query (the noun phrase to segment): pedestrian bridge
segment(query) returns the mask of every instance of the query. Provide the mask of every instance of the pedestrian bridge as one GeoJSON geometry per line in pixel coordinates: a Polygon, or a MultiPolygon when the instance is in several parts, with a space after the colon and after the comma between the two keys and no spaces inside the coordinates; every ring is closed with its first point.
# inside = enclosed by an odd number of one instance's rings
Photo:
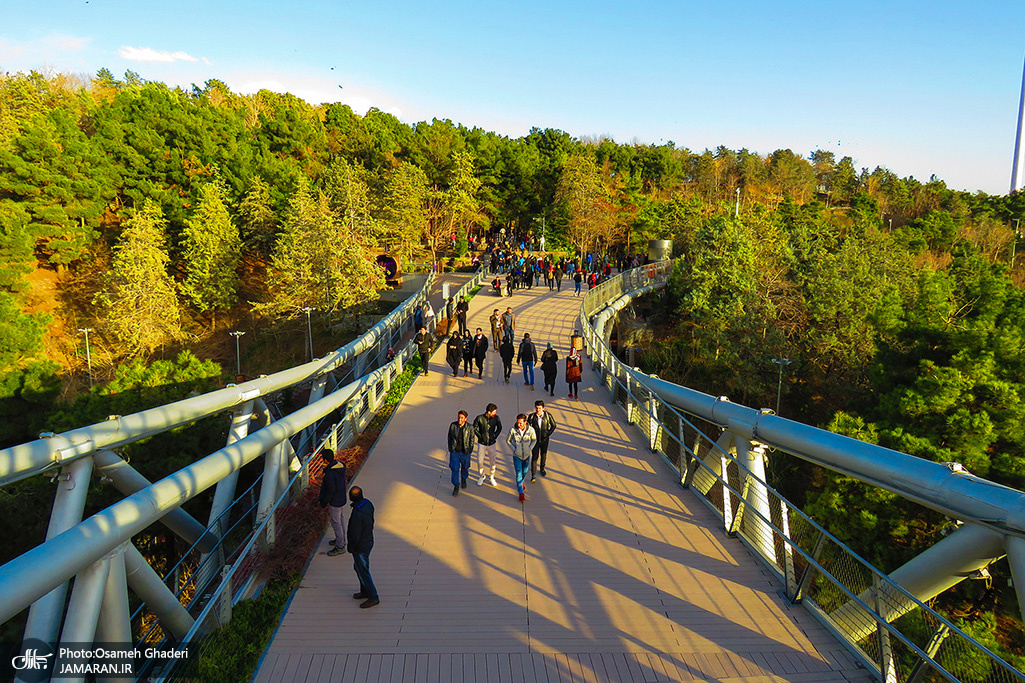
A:
{"type": "MultiPolygon", "coordinates": [[[[469,327],[484,327],[493,308],[514,307],[518,336],[528,331],[541,349],[550,341],[564,359],[574,330],[584,333],[589,357],[578,401],[566,398],[562,369],[555,397],[526,387],[518,371],[506,385],[497,352],[489,352],[484,377],[452,377],[441,348],[394,413],[356,479],[377,509],[376,538],[370,566],[382,603],[364,611],[350,596],[358,586],[348,555],[329,557],[325,535],[260,664],[257,681],[758,681],[1021,681],[1025,678],[921,603],[980,567],[1013,550],[1023,534],[1015,512],[1023,495],[939,464],[903,462],[901,456],[639,375],[622,366],[606,348],[612,315],[632,297],[664,284],[668,263],[629,272],[590,291],[585,300],[541,286],[499,300],[483,291],[471,301],[469,327]],[[970,523],[889,577],[862,561],[764,484],[766,445],[782,449],[895,491],[909,481],[916,490],[900,493],[970,523]],[[473,417],[494,401],[506,428],[542,398],[560,425],[551,442],[547,476],[528,484],[525,504],[517,499],[507,450],[503,453],[496,487],[475,485],[452,497],[445,442],[448,425],[462,408],[473,417]],[[905,467],[905,479],[893,477],[887,466],[905,467]],[[914,613],[914,630],[901,618],[914,613]]],[[[343,446],[365,425],[411,350],[407,345],[392,362],[382,361],[387,347],[396,348],[426,290],[355,343],[309,365],[139,414],[0,451],[0,483],[59,467],[64,471],[47,542],[0,568],[0,616],[5,621],[32,603],[26,634],[46,642],[108,640],[193,643],[200,650],[209,630],[230,618],[232,604],[250,595],[256,580],[250,558],[275,539],[275,511],[305,482],[305,457],[320,442],[343,446]],[[234,414],[229,445],[158,483],[142,481],[109,449],[229,408],[234,414]],[[190,590],[182,592],[178,574],[157,575],[138,555],[130,536],[159,520],[196,544],[190,590]],[[75,495],[93,463],[126,494],[126,499],[84,521],[75,495]],[[276,419],[260,397],[312,379],[310,406],[276,419]],[[206,525],[181,512],[180,503],[215,485],[214,505],[206,525]],[[251,490],[236,494],[233,473],[264,455],[264,475],[251,490]],[[255,528],[241,543],[231,531],[248,522],[255,528]],[[128,588],[146,604],[129,614],[128,588]],[[337,409],[343,417],[330,428],[323,420],[337,409]],[[252,418],[264,424],[248,434],[252,418]]],[[[157,681],[176,677],[176,669],[153,667],[148,674],[157,681]]]]}

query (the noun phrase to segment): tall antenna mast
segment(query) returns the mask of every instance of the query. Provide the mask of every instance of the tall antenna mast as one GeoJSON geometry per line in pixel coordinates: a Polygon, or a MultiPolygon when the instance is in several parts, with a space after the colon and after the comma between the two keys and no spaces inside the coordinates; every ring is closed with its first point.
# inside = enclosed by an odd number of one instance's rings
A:
{"type": "Polygon", "coordinates": [[[1011,194],[1025,186],[1025,148],[1023,148],[1023,128],[1025,128],[1025,69],[1023,69],[1023,77],[1015,146],[1010,189],[1011,194]]]}

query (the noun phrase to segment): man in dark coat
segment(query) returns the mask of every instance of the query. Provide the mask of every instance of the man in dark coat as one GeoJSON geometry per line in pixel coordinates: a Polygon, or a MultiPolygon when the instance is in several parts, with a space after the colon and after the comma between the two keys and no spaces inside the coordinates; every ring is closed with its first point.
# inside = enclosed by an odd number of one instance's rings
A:
{"type": "Polygon", "coordinates": [[[475,437],[474,430],[468,422],[468,413],[464,410],[459,410],[456,421],[450,424],[448,435],[449,464],[453,486],[453,496],[457,496],[461,488],[466,489],[472,452],[474,447],[475,437]]]}
{"type": "Polygon", "coordinates": [[[556,430],[556,424],[554,418],[545,409],[545,403],[538,399],[535,403],[535,410],[528,418],[528,425],[534,429],[537,439],[532,449],[531,460],[531,482],[535,480],[539,462],[541,476],[547,476],[546,465],[550,435],[556,430]]]}
{"type": "Polygon", "coordinates": [[[456,312],[455,312],[459,330],[461,333],[468,331],[467,322],[467,318],[469,306],[468,302],[465,298],[461,298],[456,305],[456,312]]]}
{"type": "Polygon", "coordinates": [[[499,347],[499,351],[504,367],[504,375],[505,383],[509,383],[513,365],[515,350],[512,340],[508,337],[504,337],[499,347]]]}
{"type": "Polygon", "coordinates": [[[525,333],[519,347],[516,359],[522,366],[525,383],[532,391],[534,387],[534,365],[537,360],[537,353],[534,345],[530,338],[529,333],[525,333]]]}
{"type": "Polygon", "coordinates": [[[334,451],[324,448],[320,454],[325,462],[319,497],[319,503],[322,508],[327,507],[331,525],[335,538],[329,542],[334,548],[326,553],[330,556],[342,555],[346,550],[346,541],[345,528],[343,524],[343,510],[347,502],[346,491],[347,482],[345,464],[335,459],[334,451]]]}
{"type": "Polygon", "coordinates": [[[490,482],[491,486],[497,486],[496,478],[497,441],[502,431],[502,423],[497,414],[497,407],[493,402],[487,405],[485,413],[477,416],[473,422],[473,426],[477,444],[477,460],[479,476],[477,484],[482,486],[488,473],[485,469],[485,460],[490,459],[490,482]]]}
{"type": "Polygon", "coordinates": [[[414,338],[414,342],[417,344],[418,352],[422,365],[423,375],[428,375],[428,371],[429,359],[432,348],[432,339],[425,326],[421,326],[420,330],[414,338]]]}
{"type": "Polygon", "coordinates": [[[348,524],[348,547],[353,556],[354,568],[359,580],[360,590],[352,596],[355,599],[364,601],[359,606],[364,609],[379,605],[380,599],[369,570],[369,556],[374,544],[374,506],[369,500],[365,499],[361,487],[353,486],[349,491],[349,498],[352,508],[348,524]]]}
{"type": "Polygon", "coordinates": [[[476,335],[473,339],[473,355],[478,371],[478,377],[482,379],[483,367],[489,345],[488,337],[483,334],[482,328],[478,327],[476,330],[476,335]]]}

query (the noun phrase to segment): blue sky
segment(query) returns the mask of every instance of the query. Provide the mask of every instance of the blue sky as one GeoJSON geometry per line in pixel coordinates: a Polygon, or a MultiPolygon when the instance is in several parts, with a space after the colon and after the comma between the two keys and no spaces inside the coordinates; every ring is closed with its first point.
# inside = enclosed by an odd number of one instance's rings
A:
{"type": "Polygon", "coordinates": [[[768,153],[782,147],[806,155],[819,148],[853,157],[859,168],[881,165],[924,181],[934,173],[954,188],[1003,194],[1008,191],[1025,47],[1025,2],[860,2],[856,3],[727,1],[721,2],[525,2],[497,3],[442,0],[431,2],[263,2],[80,0],[0,1],[0,71],[37,70],[93,75],[102,66],[119,75],[129,68],[146,78],[186,87],[216,77],[240,93],[264,88],[291,92],[311,102],[342,101],[361,113],[369,106],[392,112],[408,123],[440,117],[518,137],[534,126],[559,128],[575,136],[609,135],[619,142],[673,142],[696,152],[722,145],[768,153]]]}

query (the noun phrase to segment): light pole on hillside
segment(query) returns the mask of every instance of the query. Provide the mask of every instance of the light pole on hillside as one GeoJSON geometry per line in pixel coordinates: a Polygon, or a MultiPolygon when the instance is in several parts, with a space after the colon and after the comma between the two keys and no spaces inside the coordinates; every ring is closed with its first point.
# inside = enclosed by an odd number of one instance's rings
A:
{"type": "Polygon", "coordinates": [[[232,331],[228,333],[235,338],[236,353],[237,365],[237,375],[241,376],[240,354],[240,350],[239,339],[246,333],[243,331],[232,331]]]}
{"type": "Polygon", "coordinates": [[[311,362],[314,358],[314,354],[312,337],[311,318],[311,312],[317,310],[313,307],[305,307],[301,310],[306,313],[307,323],[307,331],[309,350],[309,358],[311,362]]]}
{"type": "Polygon", "coordinates": [[[771,361],[779,366],[779,375],[777,392],[776,415],[780,415],[781,397],[781,392],[783,368],[791,364],[791,360],[787,358],[772,358],[771,361]]]}
{"type": "Polygon", "coordinates": [[[91,354],[89,340],[89,333],[93,331],[93,328],[78,328],[78,331],[84,333],[85,337],[85,347],[87,359],[88,377],[89,375],[90,388],[92,388],[94,383],[91,365],[91,354]]]}

